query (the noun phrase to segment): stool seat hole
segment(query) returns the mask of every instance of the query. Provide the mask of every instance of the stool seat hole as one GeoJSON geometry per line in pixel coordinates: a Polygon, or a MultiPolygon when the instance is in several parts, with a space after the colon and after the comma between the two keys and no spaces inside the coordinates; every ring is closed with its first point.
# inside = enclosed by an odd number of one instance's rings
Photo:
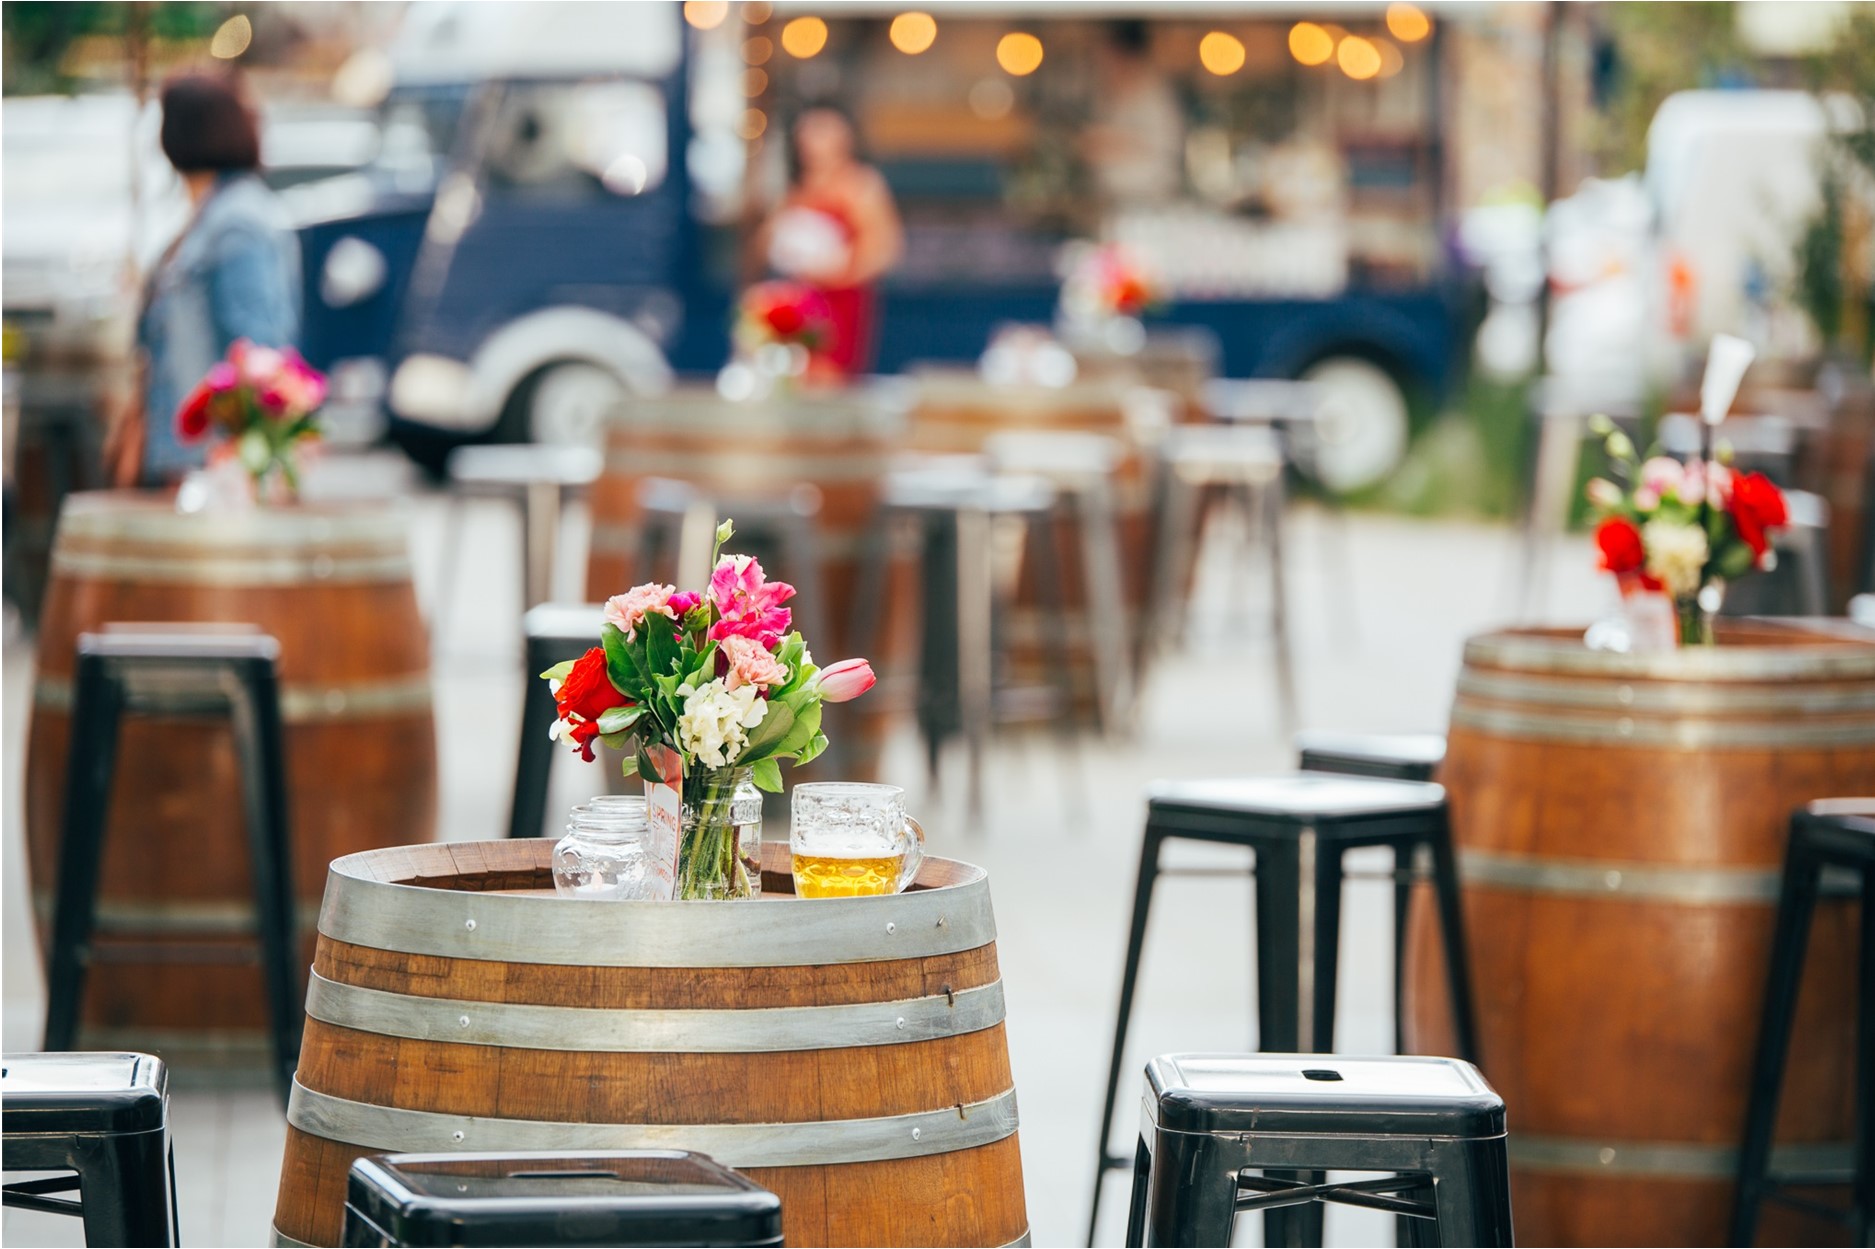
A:
{"type": "Polygon", "coordinates": [[[1344,1078],[1339,1072],[1329,1069],[1305,1069],[1301,1073],[1305,1079],[1316,1081],[1340,1081],[1344,1078]]]}

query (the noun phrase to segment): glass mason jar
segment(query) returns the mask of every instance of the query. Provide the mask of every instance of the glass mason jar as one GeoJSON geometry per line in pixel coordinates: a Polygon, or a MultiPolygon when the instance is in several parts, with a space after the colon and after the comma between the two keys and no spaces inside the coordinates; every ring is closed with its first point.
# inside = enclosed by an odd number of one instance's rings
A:
{"type": "Polygon", "coordinates": [[[761,889],[761,843],[763,802],[749,766],[698,771],[686,779],[674,896],[678,900],[720,900],[758,897],[761,889]]]}
{"type": "Polygon", "coordinates": [[[571,810],[565,836],[554,846],[553,872],[556,894],[565,897],[610,901],[641,900],[649,896],[648,830],[645,801],[642,797],[610,795],[597,797],[571,810]]]}

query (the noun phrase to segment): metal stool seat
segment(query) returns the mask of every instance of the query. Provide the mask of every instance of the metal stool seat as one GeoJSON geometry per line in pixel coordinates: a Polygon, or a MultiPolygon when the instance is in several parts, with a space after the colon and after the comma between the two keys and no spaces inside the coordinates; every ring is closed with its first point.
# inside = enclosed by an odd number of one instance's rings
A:
{"type": "MultiPolygon", "coordinates": [[[[1149,1062],[1126,1245],[1219,1246],[1230,1244],[1235,1213],[1301,1207],[1319,1213],[1324,1201],[1391,1211],[1402,1217],[1411,1244],[1506,1246],[1512,1244],[1504,1103],[1471,1064],[1450,1059],[1410,1057],[1351,1058],[1314,1054],[1207,1055],[1178,1053],[1149,1062]],[[1330,1170],[1392,1173],[1381,1178],[1339,1183],[1284,1178],[1291,1173],[1317,1177],[1330,1170]]],[[[1264,1243],[1286,1243],[1271,1234],[1264,1243]]]]}
{"type": "Polygon", "coordinates": [[[82,1218],[88,1246],[173,1246],[179,1243],[168,1113],[166,1066],[157,1058],[136,1052],[7,1054],[0,1062],[0,1165],[8,1172],[71,1171],[73,1175],[8,1183],[0,1193],[6,1206],[82,1218]],[[53,1195],[78,1191],[77,1200],[53,1195]]]}
{"type": "Polygon", "coordinates": [[[604,620],[604,604],[543,603],[529,609],[523,617],[526,657],[522,720],[514,790],[507,835],[511,838],[542,836],[551,767],[556,747],[549,734],[556,717],[554,700],[547,683],[537,675],[562,662],[579,658],[599,643],[604,620]]]}
{"type": "Polygon", "coordinates": [[[982,757],[994,725],[1012,720],[1047,718],[1057,726],[1065,749],[1073,748],[1073,687],[1065,664],[1049,664],[1052,688],[1022,688],[1006,678],[1002,608],[1014,591],[1013,579],[998,575],[994,536],[1000,526],[1017,525],[1024,559],[1032,560],[1049,628],[1059,637],[1065,628],[1065,595],[1051,544],[1040,540],[1043,525],[1054,516],[1058,495],[1052,483],[1034,474],[995,474],[980,457],[956,456],[890,472],[883,483],[877,523],[871,526],[862,545],[853,637],[872,654],[880,655],[880,599],[888,582],[894,532],[908,524],[918,531],[924,620],[918,663],[918,722],[934,780],[944,740],[953,733],[963,736],[968,752],[968,811],[974,816],[982,811],[982,757]]]}
{"type": "Polygon", "coordinates": [[[1755,1245],[1760,1208],[1765,1200],[1778,1201],[1835,1218],[1848,1227],[1850,1244],[1868,1245],[1875,1234],[1875,799],[1835,799],[1810,803],[1793,814],[1778,910],[1744,1141],[1740,1156],[1730,1244],[1755,1245]],[[1787,1063],[1811,922],[1827,873],[1848,875],[1860,889],[1861,921],[1856,1033],[1858,1045],[1854,1095],[1855,1162],[1851,1174],[1789,1175],[1773,1172],[1771,1161],[1780,1086],[1787,1063]],[[1783,1186],[1846,1182],[1851,1187],[1848,1209],[1832,1208],[1783,1192],[1783,1186]]]}
{"type": "MultiPolygon", "coordinates": [[[[593,448],[547,444],[491,444],[460,447],[450,453],[446,467],[456,501],[470,494],[502,498],[519,505],[522,523],[523,610],[554,598],[554,579],[562,517],[567,498],[597,481],[605,465],[601,454],[593,448]]],[[[439,591],[432,615],[433,646],[439,623],[448,616],[460,559],[461,517],[453,515],[446,534],[439,591]]]]}
{"type": "MultiPolygon", "coordinates": [[[[1161,867],[1163,844],[1178,839],[1248,847],[1254,851],[1258,1048],[1273,1052],[1330,1051],[1333,1045],[1344,854],[1359,847],[1387,847],[1393,851],[1396,883],[1411,882],[1418,853],[1429,852],[1459,1047],[1467,1059],[1478,1054],[1456,864],[1442,787],[1425,783],[1306,773],[1285,776],[1157,783],[1148,789],[1148,808],[1104,1103],[1089,1229],[1090,1245],[1097,1225],[1102,1175],[1133,1160],[1107,1151],[1149,914],[1156,883],[1160,875],[1215,874],[1210,868],[1185,871],[1161,867]]],[[[1319,1209],[1273,1215],[1270,1243],[1319,1244],[1319,1209]],[[1303,1221],[1291,1238],[1289,1218],[1303,1221]]],[[[1398,970],[1404,917],[1403,888],[1396,888],[1395,1003],[1396,1036],[1403,1006],[1398,970]]]]}
{"type": "Polygon", "coordinates": [[[1300,770],[1420,782],[1433,781],[1446,753],[1446,739],[1440,734],[1360,734],[1308,731],[1295,735],[1300,770]]]}
{"type": "Polygon", "coordinates": [[[1160,527],[1151,605],[1156,615],[1147,629],[1164,643],[1183,635],[1187,611],[1186,592],[1193,583],[1201,527],[1201,505],[1206,489],[1217,488],[1240,498],[1245,522],[1261,536],[1270,582],[1270,619],[1274,664],[1283,723],[1296,722],[1296,697],[1288,638],[1286,588],[1283,553],[1284,474],[1287,463],[1282,441],[1272,429],[1253,426],[1181,426],[1168,431],[1159,448],[1160,527]]]}
{"type": "Polygon", "coordinates": [[[277,1089],[284,1100],[296,1068],[303,1017],[299,978],[278,682],[278,641],[247,626],[182,629],[139,625],[79,636],[76,649],[71,742],[64,802],[55,907],[47,956],[48,1003],[43,1045],[46,1050],[71,1050],[77,1043],[86,973],[93,961],[141,953],[93,944],[100,874],[121,720],[125,713],[162,715],[226,715],[232,719],[248,838],[258,939],[264,972],[277,1089]]]}
{"type": "Polygon", "coordinates": [[[704,1155],[670,1149],[567,1153],[453,1153],[386,1155],[358,1159],[349,1172],[343,1242],[344,1246],[781,1246],[781,1204],[777,1196],[704,1155]]]}

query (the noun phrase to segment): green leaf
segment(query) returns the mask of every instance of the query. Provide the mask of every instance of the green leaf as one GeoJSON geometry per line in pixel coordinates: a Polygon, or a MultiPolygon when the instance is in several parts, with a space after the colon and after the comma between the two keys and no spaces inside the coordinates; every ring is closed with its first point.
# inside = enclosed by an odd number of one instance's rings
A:
{"type": "Polygon", "coordinates": [[[656,676],[661,676],[679,669],[680,649],[676,640],[674,622],[665,616],[653,614],[646,616],[641,628],[645,641],[647,663],[646,671],[656,676]]]}
{"type": "MultiPolygon", "coordinates": [[[[778,756],[792,756],[802,749],[819,733],[822,717],[822,706],[817,700],[810,700],[796,712],[792,713],[793,725],[774,753],[778,756]]],[[[775,714],[772,702],[770,715],[775,714]]]]}
{"type": "Polygon", "coordinates": [[[810,741],[796,754],[794,762],[796,767],[801,767],[811,762],[822,754],[827,748],[830,740],[822,733],[816,733],[810,741]]]}
{"type": "Polygon", "coordinates": [[[784,789],[778,760],[772,758],[766,758],[755,762],[752,766],[752,778],[757,788],[770,793],[780,793],[784,789]]]}
{"type": "Polygon", "coordinates": [[[602,629],[601,640],[606,658],[608,676],[616,689],[638,702],[643,702],[647,691],[645,675],[623,634],[616,626],[608,623],[602,629]]]}
{"type": "Polygon", "coordinates": [[[771,699],[763,719],[750,734],[748,743],[737,762],[748,763],[767,758],[778,753],[777,748],[795,725],[795,714],[787,705],[771,699]]]}
{"type": "Polygon", "coordinates": [[[600,715],[597,722],[601,734],[606,735],[624,732],[632,727],[644,713],[644,709],[641,705],[610,707],[600,715]]]}
{"type": "Polygon", "coordinates": [[[647,755],[643,751],[632,757],[632,761],[635,765],[638,776],[647,782],[656,783],[660,781],[660,777],[647,755]]]}
{"type": "Polygon", "coordinates": [[[538,675],[542,679],[552,681],[564,681],[576,663],[576,660],[567,660],[555,665],[538,675]]]}
{"type": "MultiPolygon", "coordinates": [[[[637,755],[634,753],[625,755],[622,760],[622,773],[627,779],[637,774],[638,768],[637,755]]],[[[607,745],[622,749],[627,735],[620,735],[620,739],[617,743],[607,740],[607,745]]]]}

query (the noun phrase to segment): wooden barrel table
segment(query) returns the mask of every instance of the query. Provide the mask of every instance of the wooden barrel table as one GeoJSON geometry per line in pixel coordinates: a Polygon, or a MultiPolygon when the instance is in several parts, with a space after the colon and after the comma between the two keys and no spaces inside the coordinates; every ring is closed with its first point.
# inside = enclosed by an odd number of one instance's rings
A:
{"type": "MultiPolygon", "coordinates": [[[[732,517],[736,498],[779,498],[800,484],[818,489],[822,503],[814,525],[821,554],[818,612],[826,632],[807,638],[815,654],[828,660],[863,654],[879,641],[853,637],[862,535],[876,521],[882,481],[906,434],[903,387],[884,381],[841,389],[812,390],[755,401],[727,401],[710,388],[685,385],[664,396],[633,398],[614,413],[608,425],[604,473],[591,489],[592,534],[587,577],[587,598],[598,603],[653,574],[637,567],[640,544],[638,486],[646,477],[681,481],[719,499],[732,517]]],[[[875,772],[892,709],[879,697],[825,709],[828,737],[838,744],[844,769],[858,777],[875,772]]],[[[912,627],[902,591],[910,570],[894,565],[880,623],[883,638],[899,638],[912,627]]],[[[745,541],[731,543],[731,549],[759,554],[745,541]]],[[[770,562],[770,570],[785,580],[785,566],[770,562]]]]}
{"type": "Polygon", "coordinates": [[[495,1151],[678,1148],[706,1153],[780,1195],[788,1245],[1002,1245],[1028,1242],[1016,1117],[987,876],[969,864],[927,858],[912,889],[895,897],[794,899],[786,845],[767,845],[762,899],[736,902],[594,902],[553,897],[549,842],[523,840],[419,846],[358,854],[331,865],[274,1225],[280,1244],[338,1245],[349,1164],[363,1154],[393,1151],[495,1151]]]}
{"type": "MultiPolygon", "coordinates": [[[[331,859],[429,830],[435,818],[436,768],[427,643],[411,582],[405,513],[390,505],[297,506],[232,513],[179,514],[166,496],[105,491],[69,496],[60,514],[41,633],[26,768],[26,828],[36,906],[43,926],[54,894],[77,636],[116,623],[250,623],[278,639],[293,866],[311,954],[311,918],[331,859]]],[[[266,1054],[261,973],[251,954],[252,898],[234,741],[227,720],[130,716],[123,721],[100,885],[99,938],[104,947],[88,975],[84,1019],[87,1045],[157,1049],[174,1060],[266,1054]],[[179,946],[188,946],[192,961],[158,961],[179,946]]]]}
{"type": "MultiPolygon", "coordinates": [[[[1852,629],[1744,620],[1719,622],[1719,646],[1640,656],[1589,651],[1577,632],[1521,630],[1482,635],[1467,643],[1443,769],[1459,853],[1485,1072],[1508,1106],[1515,1223],[1519,1243],[1554,1245],[1724,1245],[1766,980],[1780,872],[1792,809],[1815,798],[1875,795],[1875,643],[1852,629]]],[[[1851,1149],[1857,904],[1839,897],[1818,906],[1780,1113],[1780,1165],[1848,1167],[1851,1149]]],[[[1408,1044],[1417,1053],[1451,1053],[1452,1042],[1429,908],[1420,906],[1412,935],[1408,1044]]],[[[1766,1243],[1825,1244],[1842,1229],[1767,1205],[1766,1243]]]]}

